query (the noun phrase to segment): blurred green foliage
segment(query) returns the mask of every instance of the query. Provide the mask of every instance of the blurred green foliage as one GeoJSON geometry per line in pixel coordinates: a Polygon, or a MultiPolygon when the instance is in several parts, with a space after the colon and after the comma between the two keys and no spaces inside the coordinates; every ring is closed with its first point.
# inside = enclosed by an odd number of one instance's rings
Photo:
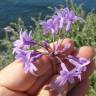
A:
{"type": "MultiPolygon", "coordinates": [[[[34,21],[35,27],[33,30],[32,26],[30,26],[27,28],[24,24],[23,20],[20,18],[14,23],[10,23],[10,25],[8,27],[4,28],[3,32],[4,36],[0,38],[0,69],[4,68],[7,64],[11,63],[14,59],[14,54],[13,56],[12,51],[13,45],[12,44],[19,36],[19,32],[21,27],[24,31],[25,29],[29,30],[32,29],[34,33],[33,36],[33,38],[40,41],[45,40],[49,40],[51,42],[52,39],[50,33],[49,36],[43,36],[41,27],[40,26],[37,21],[33,18],[32,19],[33,23],[34,21]]],[[[85,45],[90,45],[94,47],[95,50],[96,48],[96,13],[93,12],[95,11],[90,12],[86,14],[84,10],[83,10],[81,5],[77,7],[77,5],[76,5],[71,2],[70,5],[68,2],[68,6],[72,7],[70,8],[72,9],[77,13],[75,14],[79,14],[78,15],[83,17],[85,21],[83,24],[77,23],[73,25],[72,33],[66,35],[76,41],[77,48],[78,47],[85,45]]],[[[94,73],[91,77],[91,86],[90,86],[91,88],[87,95],[88,96],[96,96],[96,74],[94,71],[94,73]]],[[[63,39],[64,36],[64,29],[60,34],[63,39]]],[[[94,58],[96,62],[96,57],[94,58]]],[[[58,38],[59,37],[55,38],[58,39],[58,38]]]]}

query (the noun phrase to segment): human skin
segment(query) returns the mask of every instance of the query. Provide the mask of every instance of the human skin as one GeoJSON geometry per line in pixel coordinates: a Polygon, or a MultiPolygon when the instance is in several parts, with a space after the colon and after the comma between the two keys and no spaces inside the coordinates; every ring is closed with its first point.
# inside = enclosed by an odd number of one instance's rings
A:
{"type": "MultiPolygon", "coordinates": [[[[0,96],[37,96],[45,96],[44,94],[48,94],[46,96],[56,96],[54,92],[50,92],[50,90],[46,90],[46,88],[45,87],[53,81],[54,81],[54,78],[57,78],[58,74],[59,69],[60,71],[60,66],[56,66],[60,63],[55,60],[55,59],[48,56],[43,56],[43,57],[35,62],[35,65],[38,69],[38,73],[37,71],[38,76],[36,77],[30,73],[27,73],[27,75],[24,71],[24,64],[20,61],[22,60],[16,60],[10,64],[2,70],[0,72],[0,96]]],[[[90,82],[89,81],[89,76],[93,73],[94,69],[94,63],[92,62],[87,66],[87,70],[86,72],[82,74],[82,79],[80,82],[77,78],[76,81],[73,85],[68,84],[68,88],[66,88],[66,89],[68,92],[67,96],[84,96],[87,91],[89,87],[88,87],[90,82]]],[[[71,48],[68,49],[66,54],[71,54],[80,57],[84,57],[92,60],[92,59],[94,56],[94,51],[92,47],[88,46],[84,46],[79,49],[76,49],[75,46],[74,41],[68,38],[64,40],[62,44],[63,46],[66,43],[71,43],[71,48]]],[[[66,63],[68,69],[72,69],[73,68],[72,64],[69,63],[65,61],[63,62],[66,63]]],[[[64,89],[65,87],[65,85],[63,89],[62,87],[62,90],[66,90],[64,89]]],[[[43,51],[41,48],[40,51],[43,51]]],[[[52,47],[52,44],[51,45],[52,47]]]]}

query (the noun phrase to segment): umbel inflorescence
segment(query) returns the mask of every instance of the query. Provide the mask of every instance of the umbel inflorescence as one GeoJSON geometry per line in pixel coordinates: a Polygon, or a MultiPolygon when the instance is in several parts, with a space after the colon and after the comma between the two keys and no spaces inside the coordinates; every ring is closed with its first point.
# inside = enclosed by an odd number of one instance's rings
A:
{"type": "MultiPolygon", "coordinates": [[[[62,45],[62,40],[58,44],[58,42],[54,44],[54,42],[53,44],[53,49],[48,42],[48,41],[41,42],[34,40],[33,40],[32,36],[32,32],[27,33],[26,31],[22,31],[21,29],[20,34],[20,38],[14,42],[13,54],[14,52],[16,56],[15,58],[17,59],[20,58],[24,64],[24,69],[26,73],[29,72],[33,74],[35,76],[37,76],[36,71],[38,71],[38,69],[35,65],[34,62],[39,59],[44,55],[48,55],[56,58],[60,63],[61,69],[59,79],[54,82],[58,84],[58,86],[62,86],[63,85],[67,82],[72,83],[74,83],[74,78],[76,77],[80,79],[81,81],[81,76],[82,72],[86,71],[87,66],[90,62],[91,61],[87,59],[82,57],[79,58],[71,55],[67,55],[65,54],[67,49],[70,48],[71,44],[67,44],[63,47],[65,48],[60,49],[61,43],[62,45]],[[64,58],[68,60],[70,62],[75,66],[72,70],[69,71],[66,66],[60,58],[59,56],[61,53],[62,57],[64,54],[64,58]],[[34,45],[42,47],[46,50],[45,52],[41,52],[36,50],[31,50],[31,47],[36,46],[34,45]]],[[[74,11],[67,9],[69,8],[59,9],[55,8],[55,13],[52,17],[45,21],[41,21],[40,24],[42,27],[44,32],[43,32],[46,36],[49,32],[53,37],[53,43],[54,41],[55,36],[59,34],[62,29],[65,29],[67,33],[68,32],[71,32],[72,28],[72,26],[75,22],[79,21],[80,22],[84,22],[84,20],[80,17],[75,14],[74,11]]]]}

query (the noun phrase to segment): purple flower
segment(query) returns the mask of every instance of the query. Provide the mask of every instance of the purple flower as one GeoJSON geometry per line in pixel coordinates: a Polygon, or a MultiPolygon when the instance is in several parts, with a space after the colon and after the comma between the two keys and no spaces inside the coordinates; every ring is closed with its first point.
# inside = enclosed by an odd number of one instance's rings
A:
{"type": "Polygon", "coordinates": [[[25,50],[18,49],[16,55],[16,59],[21,59],[24,64],[24,67],[25,73],[30,72],[34,75],[38,75],[34,72],[38,71],[38,70],[34,64],[34,62],[40,58],[41,58],[42,54],[39,52],[32,50],[25,51],[25,50]]]}
{"type": "Polygon", "coordinates": [[[31,31],[28,35],[26,31],[22,32],[21,30],[20,33],[20,38],[13,43],[15,44],[13,44],[15,48],[14,48],[13,52],[16,52],[16,49],[21,49],[26,50],[24,49],[29,49],[30,47],[31,46],[36,44],[36,41],[33,40],[31,36],[32,36],[31,32],[32,33],[31,31]]]}
{"type": "Polygon", "coordinates": [[[80,17],[76,15],[74,11],[67,9],[69,8],[59,9],[55,8],[55,15],[51,16],[53,17],[51,18],[46,21],[41,22],[40,24],[41,24],[45,34],[49,33],[50,32],[53,34],[57,34],[59,30],[60,31],[65,25],[66,27],[66,31],[69,32],[72,30],[72,24],[76,22],[77,21],[84,22],[84,20],[80,17]]]}
{"type": "MultiPolygon", "coordinates": [[[[87,67],[86,67],[89,63],[90,65],[90,60],[87,59],[82,57],[78,58],[71,55],[68,56],[68,61],[73,64],[76,68],[76,71],[80,73],[80,74],[85,71],[86,71],[87,67]]],[[[80,80],[81,78],[81,76],[79,75],[80,80]]]]}
{"type": "Polygon", "coordinates": [[[43,31],[44,29],[44,34],[50,33],[55,34],[57,34],[59,30],[59,18],[54,16],[50,19],[49,19],[46,21],[41,22],[40,25],[42,25],[43,31]]]}
{"type": "Polygon", "coordinates": [[[76,13],[75,15],[74,10],[73,12],[72,10],[68,12],[65,18],[66,18],[66,31],[69,32],[70,32],[72,28],[72,24],[76,22],[77,21],[81,21],[79,22],[84,21],[81,17],[76,16],[76,13]]]}
{"type": "Polygon", "coordinates": [[[61,65],[62,71],[61,69],[60,74],[59,79],[58,79],[54,82],[60,86],[64,85],[66,82],[73,83],[75,82],[74,77],[77,77],[79,74],[80,73],[75,71],[77,70],[73,69],[70,71],[67,69],[64,63],[61,63],[61,65]]]}
{"type": "Polygon", "coordinates": [[[65,19],[66,16],[69,11],[69,9],[68,8],[60,9],[55,8],[55,12],[57,15],[59,19],[59,26],[60,30],[63,28],[66,23],[66,17],[65,19]]]}
{"type": "Polygon", "coordinates": [[[76,15],[74,12],[74,11],[67,9],[69,8],[66,8],[62,9],[58,10],[60,9],[56,9],[56,13],[60,19],[60,27],[61,25],[60,29],[61,28],[65,27],[63,26],[66,25],[66,31],[69,32],[72,30],[72,24],[76,22],[77,21],[84,22],[84,21],[81,17],[77,16],[76,15]]]}
{"type": "Polygon", "coordinates": [[[48,41],[44,41],[42,45],[45,47],[43,48],[49,48],[50,46],[49,42],[48,41]]]}
{"type": "Polygon", "coordinates": [[[67,8],[63,8],[59,9],[55,8],[55,13],[59,16],[64,18],[64,20],[66,16],[69,12],[70,11],[69,8],[65,7],[67,8]]]}
{"type": "Polygon", "coordinates": [[[61,16],[55,15],[51,17],[54,19],[55,23],[57,26],[55,26],[59,29],[57,31],[61,30],[63,27],[63,22],[64,24],[63,20],[64,18],[59,17],[61,16]]]}
{"type": "Polygon", "coordinates": [[[67,48],[68,50],[71,46],[71,44],[69,43],[64,44],[64,48],[61,50],[60,46],[61,47],[62,40],[61,43],[56,42],[58,43],[55,45],[54,55],[55,54],[56,55],[64,53],[66,50],[67,52],[67,48]]]}
{"type": "Polygon", "coordinates": [[[66,31],[66,32],[70,32],[72,29],[72,22],[68,21],[67,20],[66,31]]]}
{"type": "Polygon", "coordinates": [[[35,42],[32,38],[32,33],[31,31],[28,35],[27,32],[24,32],[20,35],[22,35],[21,38],[23,38],[23,41],[25,45],[31,45],[32,46],[36,44],[36,40],[35,42]]]}

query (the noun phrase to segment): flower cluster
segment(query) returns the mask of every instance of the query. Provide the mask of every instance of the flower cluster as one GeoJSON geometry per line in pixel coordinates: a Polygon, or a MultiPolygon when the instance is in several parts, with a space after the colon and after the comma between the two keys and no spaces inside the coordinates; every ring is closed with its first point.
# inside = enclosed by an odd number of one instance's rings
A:
{"type": "Polygon", "coordinates": [[[64,64],[61,60],[61,66],[62,70],[60,71],[60,75],[58,81],[57,79],[55,83],[58,84],[60,85],[58,86],[61,86],[65,84],[66,82],[73,83],[75,82],[75,77],[76,77],[81,80],[81,76],[82,72],[86,71],[87,67],[86,67],[89,63],[90,65],[90,60],[87,59],[82,57],[79,58],[71,55],[68,55],[66,59],[72,64],[76,67],[74,68],[70,71],[69,71],[65,65],[67,64],[64,64]]]}
{"type": "Polygon", "coordinates": [[[25,30],[23,33],[21,29],[20,34],[20,38],[19,39],[15,41],[13,45],[14,45],[14,48],[13,53],[17,51],[18,49],[22,49],[25,50],[31,48],[29,47],[36,44],[36,41],[32,39],[31,35],[32,37],[32,33],[31,31],[28,35],[25,30]]]}
{"type": "Polygon", "coordinates": [[[39,24],[41,24],[43,29],[44,29],[44,34],[48,34],[46,33],[51,32],[53,34],[57,34],[61,29],[62,31],[62,28],[66,27],[65,30],[66,28],[66,32],[70,32],[72,28],[72,24],[76,22],[77,21],[83,22],[84,21],[81,17],[77,16],[76,15],[74,12],[74,11],[67,9],[69,8],[60,9],[60,10],[56,8],[54,9],[56,9],[55,13],[56,14],[51,17],[53,18],[51,18],[46,21],[43,21],[39,24]]]}
{"type": "Polygon", "coordinates": [[[42,56],[43,54],[37,51],[33,50],[29,50],[31,46],[32,46],[36,45],[36,41],[32,39],[32,34],[31,33],[33,32],[31,32],[28,34],[25,30],[24,32],[20,31],[20,38],[19,39],[15,41],[13,45],[14,45],[13,52],[14,53],[16,54],[16,57],[14,58],[19,59],[20,58],[25,65],[25,69],[24,67],[25,71],[25,72],[29,72],[28,71],[35,75],[37,74],[33,73],[38,70],[34,64],[32,63],[34,62],[42,56]]]}
{"type": "MultiPolygon", "coordinates": [[[[64,54],[66,50],[70,48],[71,44],[65,44],[64,48],[62,50],[60,47],[62,42],[61,40],[61,43],[53,44],[53,48],[51,48],[50,43],[49,45],[48,41],[43,41],[45,42],[40,43],[35,40],[33,40],[32,36],[32,32],[30,32],[24,31],[24,33],[21,29],[20,33],[20,37],[19,39],[15,41],[13,45],[14,45],[13,52],[14,53],[16,54],[16,59],[21,59],[25,66],[24,68],[25,72],[30,72],[34,75],[37,76],[36,71],[38,71],[38,69],[35,64],[34,62],[39,59],[44,55],[46,54],[50,56],[50,55],[56,58],[60,63],[61,69],[59,78],[55,83],[60,86],[61,86],[67,82],[72,83],[74,83],[75,79],[75,77],[79,78],[81,81],[81,76],[82,72],[86,71],[87,67],[86,67],[90,62],[90,60],[81,57],[77,57],[70,55],[65,54],[65,56],[64,58],[69,61],[69,62],[75,66],[72,70],[69,71],[64,63],[59,56],[60,55],[64,56],[62,54],[63,52],[64,54]],[[46,49],[46,52],[40,52],[36,50],[30,50],[33,48],[30,48],[36,45],[37,47],[37,45],[46,49]]],[[[72,29],[72,24],[76,22],[76,21],[80,21],[80,22],[84,21],[83,19],[75,14],[74,11],[70,10],[67,8],[61,9],[57,9],[56,7],[55,11],[55,15],[54,15],[46,21],[42,21],[40,24],[42,27],[44,31],[44,34],[47,35],[47,33],[51,33],[51,34],[53,37],[53,39],[56,34],[57,36],[59,32],[64,28],[65,28],[67,32],[70,32],[72,29]]]]}

